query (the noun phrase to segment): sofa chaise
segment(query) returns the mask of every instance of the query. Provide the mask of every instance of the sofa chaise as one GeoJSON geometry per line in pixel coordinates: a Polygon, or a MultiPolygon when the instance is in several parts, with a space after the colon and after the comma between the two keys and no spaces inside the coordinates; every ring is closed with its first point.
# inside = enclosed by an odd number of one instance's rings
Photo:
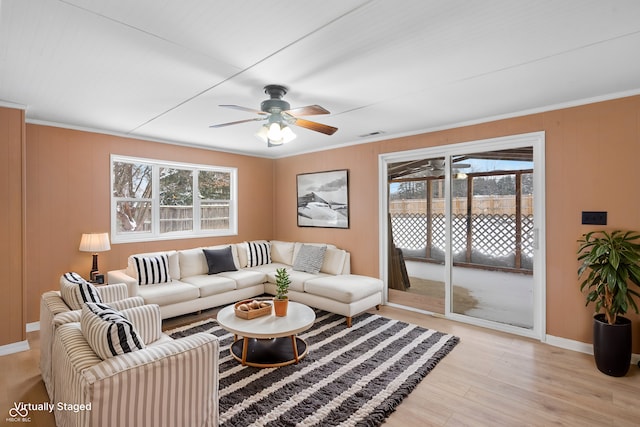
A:
{"type": "Polygon", "coordinates": [[[290,275],[289,299],[345,316],[350,327],[352,316],[382,303],[382,281],[376,278],[350,274],[350,253],[329,244],[275,241],[253,241],[216,246],[129,255],[127,268],[108,272],[108,283],[125,283],[128,287],[130,297],[141,296],[147,304],[159,304],[163,319],[229,304],[268,293],[275,296],[275,276],[277,268],[286,268],[290,275]]]}

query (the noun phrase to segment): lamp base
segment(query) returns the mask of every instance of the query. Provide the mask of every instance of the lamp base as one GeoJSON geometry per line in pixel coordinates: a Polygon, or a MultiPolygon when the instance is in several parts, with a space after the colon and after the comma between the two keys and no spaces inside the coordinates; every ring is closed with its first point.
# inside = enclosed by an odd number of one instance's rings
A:
{"type": "Polygon", "coordinates": [[[91,269],[89,277],[90,277],[90,281],[95,281],[95,274],[99,274],[98,265],[98,254],[93,252],[92,257],[93,257],[92,262],[92,269],[91,269]]]}

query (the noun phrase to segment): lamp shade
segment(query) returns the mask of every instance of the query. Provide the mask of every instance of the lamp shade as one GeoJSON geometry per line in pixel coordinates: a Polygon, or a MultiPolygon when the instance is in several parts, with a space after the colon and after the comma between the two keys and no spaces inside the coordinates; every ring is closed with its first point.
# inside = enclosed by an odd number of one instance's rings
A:
{"type": "Polygon", "coordinates": [[[87,233],[82,235],[79,250],[85,252],[90,252],[94,253],[106,251],[110,250],[110,244],[109,237],[108,233],[87,233]]]}

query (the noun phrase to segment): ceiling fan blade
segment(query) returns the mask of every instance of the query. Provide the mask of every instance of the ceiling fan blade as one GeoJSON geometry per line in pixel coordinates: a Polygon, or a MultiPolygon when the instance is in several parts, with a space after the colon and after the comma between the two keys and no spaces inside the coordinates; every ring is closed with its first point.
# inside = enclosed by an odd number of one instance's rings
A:
{"type": "Polygon", "coordinates": [[[266,117],[260,117],[256,118],[242,120],[220,124],[212,125],[208,126],[211,128],[218,128],[232,125],[250,122],[257,121],[266,120],[266,117]]]}
{"type": "Polygon", "coordinates": [[[315,131],[330,135],[334,134],[338,129],[338,128],[323,124],[298,118],[295,118],[294,124],[298,126],[306,128],[315,131]]]}
{"type": "Polygon", "coordinates": [[[290,109],[283,112],[293,116],[319,115],[322,114],[330,114],[330,112],[324,108],[318,105],[312,105],[308,106],[290,109]]]}
{"type": "Polygon", "coordinates": [[[230,108],[243,111],[250,112],[262,115],[268,115],[269,113],[263,111],[245,107],[240,106],[236,105],[218,105],[221,107],[230,108]]]}

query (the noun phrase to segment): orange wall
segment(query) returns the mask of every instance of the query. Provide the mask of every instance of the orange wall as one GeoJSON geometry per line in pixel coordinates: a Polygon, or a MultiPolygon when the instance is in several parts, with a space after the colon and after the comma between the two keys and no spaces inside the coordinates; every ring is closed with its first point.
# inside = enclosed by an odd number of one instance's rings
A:
{"type": "Polygon", "coordinates": [[[339,149],[280,159],[276,160],[275,201],[277,212],[275,223],[275,234],[278,239],[288,241],[296,240],[306,242],[328,242],[351,252],[351,273],[379,277],[378,252],[378,202],[377,149],[374,144],[363,144],[339,149]],[[318,172],[339,169],[348,169],[349,193],[349,229],[340,229],[305,227],[297,227],[297,194],[296,175],[301,173],[318,172]]]}
{"type": "Polygon", "coordinates": [[[239,235],[228,237],[176,240],[122,244],[112,244],[112,250],[99,254],[99,267],[102,272],[125,267],[128,255],[139,252],[186,248],[256,239],[273,239],[273,160],[266,159],[73,130],[30,124],[26,126],[27,176],[27,213],[26,242],[28,265],[26,275],[27,323],[39,320],[39,297],[45,291],[59,288],[59,276],[66,271],[76,271],[87,277],[91,266],[92,255],[78,250],[82,233],[95,231],[110,232],[110,154],[116,154],[190,163],[234,167],[238,168],[238,213],[239,235]]]}
{"type": "MultiPolygon", "coordinates": [[[[26,125],[26,197],[27,215],[26,238],[26,322],[38,321],[38,298],[43,291],[57,288],[60,273],[69,269],[88,274],[92,256],[78,251],[80,235],[86,231],[109,231],[109,153],[187,162],[239,167],[239,235],[233,238],[193,239],[160,242],[114,245],[111,251],[100,255],[101,271],[123,267],[129,253],[264,238],[287,240],[330,242],[351,251],[353,273],[377,276],[379,271],[378,248],[378,154],[537,131],[546,131],[546,245],[547,333],[554,336],[591,343],[591,318],[593,306],[585,307],[583,295],[578,290],[576,251],[579,236],[595,227],[580,225],[580,212],[584,210],[608,210],[609,229],[640,229],[640,200],[636,197],[638,181],[635,171],[640,154],[640,96],[626,98],[453,129],[273,160],[250,157],[38,125],[26,125]],[[296,174],[337,169],[349,169],[351,229],[298,228],[296,224],[296,174]]],[[[630,315],[634,322],[634,352],[640,353],[640,316],[630,315]]],[[[1,288],[5,296],[12,287],[4,280],[1,288]]]]}
{"type": "Polygon", "coordinates": [[[0,330],[0,346],[18,342],[26,339],[26,334],[24,326],[24,314],[25,310],[23,272],[23,189],[24,181],[23,177],[24,151],[24,111],[0,107],[0,269],[2,273],[0,307],[2,326],[0,330]]]}
{"type": "MultiPolygon", "coordinates": [[[[636,172],[640,158],[640,96],[610,101],[470,126],[286,158],[276,160],[276,199],[275,236],[282,240],[329,241],[352,252],[352,272],[377,276],[379,271],[378,248],[378,154],[539,131],[546,131],[546,248],[547,333],[554,336],[591,343],[593,306],[585,307],[585,299],[579,291],[576,256],[577,240],[581,234],[598,227],[581,225],[581,210],[608,210],[608,229],[640,229],[640,200],[637,196],[640,181],[636,172]],[[296,174],[344,168],[349,170],[350,230],[300,228],[296,227],[296,174]]],[[[634,352],[640,352],[640,317],[632,314],[634,322],[634,352]]]]}

